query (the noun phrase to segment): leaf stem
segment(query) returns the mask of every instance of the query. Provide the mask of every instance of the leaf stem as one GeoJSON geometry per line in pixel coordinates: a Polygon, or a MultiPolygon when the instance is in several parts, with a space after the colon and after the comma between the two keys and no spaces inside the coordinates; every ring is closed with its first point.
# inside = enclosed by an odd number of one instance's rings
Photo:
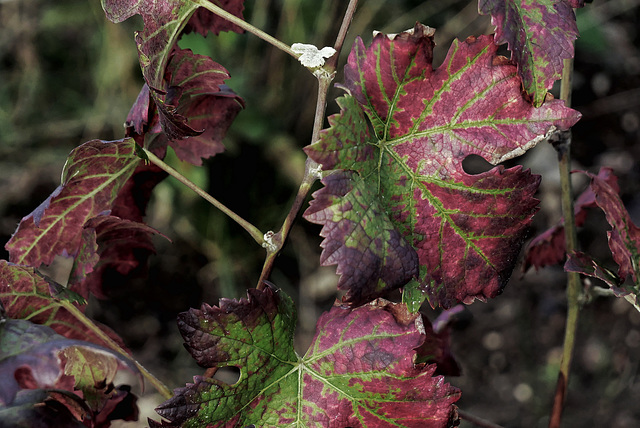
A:
{"type": "Polygon", "coordinates": [[[300,56],[294,52],[289,45],[286,44],[250,24],[244,20],[230,13],[216,5],[206,0],[197,0],[195,3],[217,15],[224,18],[245,30],[255,35],[261,39],[269,43],[297,59],[300,56]]]}
{"type": "Polygon", "coordinates": [[[261,246],[265,243],[264,234],[259,229],[249,222],[245,220],[223,204],[173,168],[152,153],[146,149],[142,149],[150,161],[202,197],[229,217],[249,233],[254,240],[261,246]]]}
{"type": "Polygon", "coordinates": [[[103,331],[91,320],[71,302],[62,300],[59,303],[77,319],[104,342],[108,347],[132,361],[141,373],[155,388],[165,399],[170,399],[173,395],[170,389],[166,386],[143,366],[131,357],[132,356],[126,351],[103,331]]]}
{"type": "Polygon", "coordinates": [[[465,411],[458,409],[458,414],[460,418],[465,420],[476,426],[486,428],[503,428],[502,426],[494,423],[490,421],[484,419],[465,411]]]}
{"type": "MultiPolygon", "coordinates": [[[[580,297],[581,283],[579,274],[575,272],[567,272],[567,296],[568,306],[562,357],[549,425],[550,428],[560,428],[562,413],[566,396],[578,322],[578,318],[580,307],[579,301],[580,297]]],[[[569,254],[578,250],[578,244],[575,220],[571,182],[571,159],[570,155],[571,133],[569,129],[559,134],[560,140],[555,146],[558,153],[561,184],[561,194],[566,246],[566,253],[569,254]]],[[[565,102],[565,106],[570,106],[571,94],[571,80],[573,65],[573,59],[565,59],[561,84],[561,97],[565,102]]]]}
{"type": "MultiPolygon", "coordinates": [[[[256,288],[263,289],[265,285],[264,281],[268,279],[273,268],[276,256],[280,251],[306,198],[314,183],[320,177],[321,165],[308,157],[305,163],[305,171],[304,176],[292,205],[280,229],[272,238],[273,248],[267,247],[267,256],[256,288]]],[[[358,0],[350,0],[348,5],[334,45],[336,52],[327,62],[323,68],[314,73],[318,81],[318,88],[314,121],[311,139],[311,143],[318,141],[323,126],[326,109],[328,91],[335,75],[335,68],[358,2],[358,0]]]]}

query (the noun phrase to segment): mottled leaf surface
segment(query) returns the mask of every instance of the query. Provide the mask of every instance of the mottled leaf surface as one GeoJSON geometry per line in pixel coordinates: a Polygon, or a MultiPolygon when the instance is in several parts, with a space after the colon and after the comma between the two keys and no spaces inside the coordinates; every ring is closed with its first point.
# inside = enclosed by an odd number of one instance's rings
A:
{"type": "Polygon", "coordinates": [[[305,214],[307,220],[324,225],[320,235],[326,238],[321,245],[324,249],[320,260],[323,265],[337,265],[337,272],[340,276],[338,288],[349,291],[344,301],[358,305],[372,300],[388,291],[399,287],[418,274],[418,255],[398,232],[384,210],[376,195],[356,173],[349,171],[340,171],[326,177],[322,181],[325,187],[314,193],[313,200],[305,214]]]}
{"type": "Polygon", "coordinates": [[[458,391],[445,383],[442,377],[433,375],[436,365],[414,365],[415,349],[426,340],[421,317],[408,313],[405,306],[379,300],[355,309],[336,306],[318,320],[316,335],[306,355],[300,359],[292,348],[295,325],[295,310],[289,297],[268,287],[265,291],[250,290],[248,299],[239,301],[222,299],[218,308],[204,305],[201,310],[192,310],[179,316],[179,325],[188,349],[199,364],[205,367],[235,366],[241,370],[237,384],[229,385],[215,379],[197,376],[194,383],[175,391],[175,396],[156,410],[171,422],[151,426],[215,427],[253,425],[257,426],[356,427],[414,426],[419,427],[448,427],[456,417],[454,402],[460,397],[458,391]]]}
{"type": "Polygon", "coordinates": [[[120,190],[135,170],[140,160],[135,153],[135,142],[131,139],[108,142],[95,140],[84,143],[71,152],[63,170],[61,184],[40,206],[22,220],[15,233],[5,247],[9,251],[10,259],[13,263],[38,267],[42,264],[50,265],[56,255],[75,257],[81,245],[84,224],[90,219],[102,213],[110,210],[120,190]]]}
{"type": "MultiPolygon", "coordinates": [[[[532,266],[538,269],[546,266],[560,264],[565,260],[566,255],[565,242],[564,219],[561,219],[557,224],[534,238],[527,246],[525,250],[525,259],[523,265],[523,272],[528,270],[532,266]]],[[[580,228],[584,223],[587,217],[588,209],[597,206],[594,193],[590,185],[579,195],[574,204],[575,225],[580,228]]],[[[606,181],[617,193],[619,190],[616,177],[611,168],[601,168],[598,174],[599,178],[606,181]]]]}
{"type": "MultiPolygon", "coordinates": [[[[26,319],[37,324],[42,324],[51,328],[59,334],[70,339],[78,339],[102,345],[106,345],[100,337],[88,329],[62,305],[55,288],[35,272],[33,268],[15,265],[0,259],[0,299],[6,311],[8,317],[18,319],[26,319]]],[[[107,327],[95,323],[106,333],[121,346],[125,348],[121,338],[107,327]]],[[[74,303],[80,310],[84,310],[84,305],[74,303]]]]}
{"type": "Polygon", "coordinates": [[[518,65],[518,71],[524,84],[525,89],[531,96],[535,105],[539,107],[544,101],[548,91],[553,85],[554,81],[561,78],[563,61],[574,56],[574,41],[579,36],[573,7],[581,7],[583,2],[563,0],[479,0],[478,10],[482,14],[490,14],[496,29],[495,40],[497,44],[507,43],[513,59],[518,65]]]}
{"type": "MultiPolygon", "coordinates": [[[[330,119],[330,128],[323,132],[319,141],[304,150],[326,170],[352,170],[375,197],[401,236],[412,246],[418,255],[420,270],[413,284],[427,294],[431,304],[449,307],[456,303],[493,297],[503,288],[511,273],[525,233],[538,202],[533,196],[539,184],[539,177],[520,167],[505,169],[502,165],[479,175],[468,175],[461,166],[464,158],[474,153],[495,164],[519,155],[557,129],[566,129],[578,120],[580,114],[567,108],[559,101],[550,101],[536,109],[523,97],[516,67],[504,58],[496,55],[496,46],[490,36],[454,41],[443,64],[437,70],[432,67],[433,30],[418,24],[413,30],[392,36],[377,34],[368,48],[357,38],[345,69],[345,87],[350,94],[339,100],[341,112],[330,119]]],[[[350,206],[335,204],[333,217],[325,216],[324,224],[341,217],[350,206]]],[[[357,242],[350,234],[332,234],[349,247],[348,239],[357,242]]],[[[349,278],[347,283],[354,284],[360,278],[349,278]]],[[[325,248],[337,246],[324,242],[325,248]]]]}

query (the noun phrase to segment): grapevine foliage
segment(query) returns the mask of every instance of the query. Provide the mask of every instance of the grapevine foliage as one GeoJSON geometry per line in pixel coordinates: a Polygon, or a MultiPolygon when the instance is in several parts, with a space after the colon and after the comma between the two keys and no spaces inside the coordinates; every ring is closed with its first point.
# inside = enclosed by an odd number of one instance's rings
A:
{"type": "Polygon", "coordinates": [[[236,300],[221,299],[219,307],[204,306],[199,310],[193,309],[179,316],[179,327],[185,339],[185,346],[202,367],[234,366],[240,369],[240,378],[235,384],[229,385],[214,378],[197,376],[194,383],[176,391],[175,397],[162,405],[157,411],[171,423],[156,426],[248,426],[367,427],[399,426],[430,427],[447,427],[456,417],[452,403],[458,399],[460,392],[443,381],[442,376],[434,376],[436,365],[416,364],[416,349],[427,339],[422,317],[408,312],[405,306],[381,300],[353,309],[336,305],[318,320],[316,334],[306,355],[299,358],[293,347],[296,313],[293,303],[283,292],[267,288],[263,291],[249,290],[248,299],[236,300]]]}
{"type": "Polygon", "coordinates": [[[543,103],[554,82],[561,77],[564,59],[574,58],[573,42],[579,36],[573,8],[584,7],[584,0],[527,0],[519,1],[497,0],[479,0],[478,10],[482,14],[490,14],[496,29],[496,43],[507,43],[513,59],[518,65],[518,71],[521,77],[526,91],[531,95],[534,105],[538,106],[543,103]]]}
{"type": "Polygon", "coordinates": [[[454,41],[444,62],[439,68],[432,68],[433,30],[418,23],[414,29],[397,35],[377,34],[368,48],[357,38],[345,68],[345,89],[349,93],[338,101],[342,111],[330,118],[330,128],[323,132],[319,141],[306,148],[306,153],[326,170],[337,170],[336,175],[324,178],[325,187],[314,195],[315,201],[305,215],[308,220],[323,225],[323,260],[325,264],[337,264],[342,288],[349,289],[346,302],[360,304],[362,296],[372,296],[398,286],[416,276],[410,286],[419,289],[434,306],[450,307],[457,303],[495,297],[504,286],[513,268],[525,233],[538,202],[533,196],[540,179],[519,167],[508,169],[498,166],[483,174],[471,175],[463,171],[462,160],[474,153],[495,164],[519,155],[557,129],[568,129],[581,116],[558,101],[549,101],[536,109],[521,95],[521,84],[514,65],[496,54],[497,47],[490,36],[454,41]],[[340,184],[345,180],[353,182],[348,188],[340,184]],[[384,275],[370,275],[371,272],[391,272],[384,275]],[[417,255],[418,269],[413,265],[417,255]]]}

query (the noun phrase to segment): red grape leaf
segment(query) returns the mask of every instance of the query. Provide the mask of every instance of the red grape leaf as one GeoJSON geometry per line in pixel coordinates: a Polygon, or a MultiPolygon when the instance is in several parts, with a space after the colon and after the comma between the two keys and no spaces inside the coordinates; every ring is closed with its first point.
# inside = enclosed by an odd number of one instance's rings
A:
{"type": "MultiPolygon", "coordinates": [[[[189,109],[178,104],[184,93],[193,89],[194,85],[204,88],[203,82],[215,83],[218,79],[217,75],[212,81],[212,74],[200,71],[195,80],[189,83],[190,89],[177,84],[181,77],[173,82],[166,73],[171,74],[171,63],[176,52],[185,52],[175,47],[178,39],[197,9],[201,7],[199,3],[187,0],[135,1],[131,0],[102,0],[102,5],[108,19],[114,22],[120,22],[136,14],[141,15],[144,22],[144,29],[136,34],[140,62],[144,78],[149,90],[149,94],[154,101],[158,111],[160,123],[169,140],[178,140],[201,134],[205,128],[195,128],[195,123],[188,123],[189,117],[185,117],[181,111],[189,109]]],[[[208,29],[215,32],[238,29],[217,16],[207,18],[209,10],[197,13],[189,28],[205,34],[208,29]]],[[[241,15],[243,1],[225,1],[222,5],[230,11],[241,15]]],[[[221,101],[223,111],[230,110],[225,114],[235,116],[229,112],[240,109],[228,101],[221,101]]],[[[211,64],[215,65],[214,74],[220,66],[208,58],[207,67],[211,68],[211,64]]],[[[225,91],[229,98],[237,97],[230,91],[225,91]]],[[[222,131],[211,130],[214,134],[226,131],[222,131]]],[[[199,113],[190,111],[190,115],[199,113]]],[[[225,116],[221,112],[217,116],[225,116]]],[[[144,103],[144,99],[137,100],[144,103]]]]}
{"type": "MultiPolygon", "coordinates": [[[[18,319],[26,319],[34,323],[46,325],[54,330],[59,334],[68,338],[82,340],[101,345],[108,346],[99,336],[87,328],[63,306],[58,296],[57,288],[38,275],[33,268],[15,265],[0,259],[0,300],[6,311],[8,317],[18,319]]],[[[94,322],[102,330],[121,346],[124,348],[124,344],[121,338],[109,328],[94,322]]],[[[84,305],[74,303],[80,310],[84,310],[84,305]]]]}
{"type": "Polygon", "coordinates": [[[256,425],[261,426],[356,427],[383,427],[387,426],[440,427],[452,426],[457,416],[453,403],[459,398],[459,392],[444,381],[441,376],[433,376],[436,365],[414,365],[415,349],[425,341],[425,330],[421,316],[408,313],[404,305],[378,300],[355,309],[336,306],[319,318],[315,337],[306,355],[300,359],[294,351],[293,344],[296,316],[292,301],[281,292],[267,288],[263,291],[249,290],[249,298],[238,301],[222,299],[218,308],[204,305],[201,310],[191,310],[179,316],[179,327],[185,339],[187,348],[200,365],[207,367],[234,366],[240,368],[240,379],[232,386],[215,379],[197,376],[194,383],[175,391],[175,396],[157,409],[160,415],[169,420],[169,424],[151,424],[155,426],[211,427],[256,425]]]}
{"type": "MultiPolygon", "coordinates": [[[[536,270],[545,266],[559,264],[565,260],[565,242],[564,219],[561,219],[556,225],[537,236],[528,244],[525,250],[525,260],[523,264],[523,272],[527,271],[529,267],[534,266],[536,270]]],[[[587,215],[587,208],[596,207],[595,195],[589,186],[578,197],[574,204],[575,225],[579,227],[583,225],[587,215]]],[[[604,180],[617,192],[619,190],[617,182],[617,177],[612,173],[612,169],[604,167],[599,170],[598,176],[604,180]]]]}
{"type": "Polygon", "coordinates": [[[167,143],[173,148],[179,158],[195,165],[202,165],[202,158],[209,158],[224,150],[222,140],[232,122],[244,105],[244,101],[225,85],[224,81],[230,77],[226,69],[206,56],[192,54],[191,50],[176,49],[172,52],[164,79],[169,88],[180,88],[180,90],[170,91],[164,96],[160,96],[164,105],[176,105],[175,113],[185,118],[189,118],[189,126],[200,131],[195,135],[190,135],[183,138],[165,131],[165,135],[158,136],[150,148],[160,157],[164,157],[167,143]]]}
{"type": "Polygon", "coordinates": [[[521,0],[517,1],[499,0],[479,0],[478,10],[482,14],[491,14],[492,23],[496,28],[495,40],[497,44],[507,43],[512,53],[512,58],[518,65],[518,72],[521,77],[526,91],[531,95],[536,106],[540,106],[544,102],[547,92],[562,75],[563,59],[574,58],[574,41],[579,36],[573,7],[583,7],[583,1],[573,0],[521,0]]]}
{"type": "Polygon", "coordinates": [[[602,209],[612,229],[607,234],[609,238],[609,247],[614,260],[618,265],[617,275],[600,266],[587,255],[580,253],[574,254],[567,262],[565,269],[578,272],[601,279],[615,290],[619,286],[627,293],[640,294],[640,228],[634,224],[618,193],[618,188],[601,176],[585,172],[591,179],[590,187],[595,196],[596,204],[602,209]],[[633,284],[629,286],[622,285],[629,276],[633,284]]]}
{"type": "MultiPolygon", "coordinates": [[[[394,36],[376,35],[370,47],[365,48],[361,39],[356,40],[345,69],[345,87],[350,94],[340,99],[341,112],[330,118],[330,128],[322,132],[320,140],[304,150],[326,170],[340,169],[354,171],[375,196],[398,231],[417,251],[421,271],[409,287],[418,287],[428,295],[431,304],[449,307],[456,303],[494,297],[503,288],[511,273],[525,233],[538,202],[533,196],[541,179],[518,166],[510,169],[499,166],[483,174],[471,175],[464,172],[461,161],[474,153],[495,164],[519,155],[557,129],[566,129],[579,119],[579,113],[565,107],[561,101],[550,101],[535,109],[523,97],[515,66],[496,54],[497,48],[489,36],[468,39],[464,42],[454,41],[442,66],[432,69],[433,30],[418,23],[414,29],[394,36]],[[372,126],[370,130],[362,109],[372,126]]],[[[344,241],[354,236],[332,234],[331,238],[344,241]]],[[[359,278],[348,278],[354,284],[359,278]]],[[[325,248],[334,246],[324,242],[325,248]]]]}
{"type": "Polygon", "coordinates": [[[418,274],[418,259],[415,251],[396,230],[377,198],[366,185],[363,180],[358,180],[357,174],[348,171],[331,174],[321,181],[326,186],[313,194],[314,199],[304,215],[307,220],[324,225],[320,235],[326,238],[321,245],[324,249],[320,260],[323,265],[338,264],[337,273],[341,275],[338,284],[339,289],[349,290],[344,302],[360,305],[372,300],[388,291],[401,286],[418,274]]]}
{"type": "Polygon", "coordinates": [[[140,160],[135,153],[135,143],[131,138],[117,141],[109,142],[95,140],[84,143],[70,153],[62,173],[62,184],[34,211],[22,219],[16,231],[5,247],[9,251],[10,259],[13,263],[38,267],[42,264],[51,264],[56,255],[76,256],[81,245],[83,226],[91,218],[110,210],[120,190],[135,170],[140,160]]]}
{"type": "Polygon", "coordinates": [[[86,222],[82,235],[83,244],[74,262],[69,281],[69,288],[87,299],[90,292],[99,298],[107,298],[102,287],[104,274],[115,270],[122,275],[126,275],[140,266],[141,260],[146,261],[149,255],[156,251],[149,236],[156,234],[163,235],[156,230],[144,224],[123,219],[113,216],[97,216],[86,222]]]}
{"type": "MultiPolygon", "coordinates": [[[[88,394],[99,394],[103,400],[108,400],[108,393],[98,391],[111,383],[117,371],[122,368],[130,369],[143,382],[139,372],[132,361],[110,350],[88,342],[68,339],[55,333],[51,328],[24,320],[7,319],[0,326],[0,398],[4,404],[10,404],[21,389],[57,388],[72,391],[76,388],[83,389],[85,400],[88,394]]],[[[93,411],[100,411],[98,407],[93,411]]]]}
{"type": "Polygon", "coordinates": [[[86,428],[82,421],[90,412],[81,398],[70,392],[62,390],[40,389],[21,390],[10,406],[0,406],[0,419],[5,427],[55,428],[86,428]]]}

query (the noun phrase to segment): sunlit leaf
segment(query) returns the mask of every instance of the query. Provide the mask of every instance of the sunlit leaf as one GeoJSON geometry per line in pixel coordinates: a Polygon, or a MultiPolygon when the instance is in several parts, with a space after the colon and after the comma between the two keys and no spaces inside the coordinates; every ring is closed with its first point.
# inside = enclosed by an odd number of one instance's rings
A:
{"type": "Polygon", "coordinates": [[[513,59],[518,65],[518,71],[523,81],[525,89],[532,97],[535,105],[539,107],[544,101],[548,91],[553,85],[554,81],[561,78],[564,59],[574,58],[574,41],[579,36],[573,7],[582,7],[584,2],[576,0],[479,0],[478,10],[482,14],[490,14],[496,29],[496,44],[507,43],[513,59]]]}
{"type": "Polygon", "coordinates": [[[193,383],[175,391],[176,396],[159,407],[158,412],[171,422],[152,426],[214,427],[241,426],[371,427],[399,426],[408,427],[445,427],[453,425],[456,415],[454,403],[459,397],[458,391],[445,383],[441,376],[433,376],[436,366],[415,364],[416,348],[425,341],[422,317],[408,313],[405,306],[380,300],[354,309],[337,306],[319,318],[315,337],[306,355],[300,359],[293,349],[295,313],[291,300],[284,294],[267,288],[263,291],[250,290],[248,299],[239,301],[222,299],[218,308],[204,305],[201,310],[192,310],[179,316],[179,325],[188,349],[199,364],[205,367],[234,366],[240,368],[240,379],[232,386],[216,379],[197,376],[193,383]]]}
{"type": "MultiPolygon", "coordinates": [[[[498,166],[482,174],[470,175],[463,170],[462,162],[468,155],[478,155],[494,164],[522,154],[557,129],[566,129],[579,119],[579,113],[565,107],[561,101],[550,101],[536,109],[523,97],[516,67],[504,58],[496,55],[496,47],[490,35],[454,42],[442,66],[432,69],[433,30],[418,23],[414,29],[397,35],[377,34],[368,48],[357,38],[345,70],[345,87],[350,94],[338,100],[342,112],[330,118],[330,128],[322,132],[320,140],[304,150],[326,170],[342,169],[356,172],[358,187],[366,186],[402,237],[412,245],[418,256],[421,271],[408,287],[417,287],[428,296],[431,304],[449,307],[456,303],[493,297],[501,291],[511,274],[525,234],[538,203],[533,196],[541,179],[518,166],[508,169],[498,166]]],[[[354,235],[334,233],[330,236],[341,244],[323,241],[324,248],[337,248],[348,240],[358,240],[354,235]]],[[[323,225],[342,217],[335,214],[322,220],[323,225]]],[[[343,213],[351,207],[336,205],[331,210],[343,213]]],[[[377,284],[373,282],[368,285],[372,293],[377,284]]],[[[348,278],[351,283],[361,278],[348,278]]]]}

